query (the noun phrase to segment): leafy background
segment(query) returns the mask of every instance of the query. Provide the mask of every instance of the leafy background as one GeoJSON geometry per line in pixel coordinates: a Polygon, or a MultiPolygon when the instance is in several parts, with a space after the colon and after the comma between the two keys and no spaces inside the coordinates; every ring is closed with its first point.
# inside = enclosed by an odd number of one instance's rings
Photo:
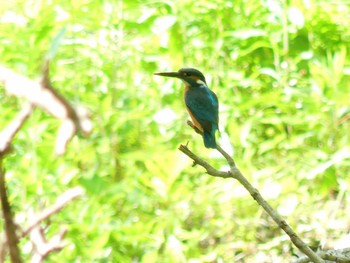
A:
{"type": "MultiPolygon", "coordinates": [[[[90,138],[76,137],[69,146],[67,154],[58,158],[53,153],[55,136],[59,123],[42,111],[36,110],[14,141],[14,151],[5,161],[10,197],[18,218],[25,218],[28,210],[39,210],[67,189],[80,184],[86,191],[85,197],[73,203],[51,219],[48,235],[55,233],[62,224],[69,228],[65,250],[50,256],[51,262],[290,262],[299,252],[237,182],[208,177],[200,167],[191,167],[191,162],[177,150],[179,144],[189,142],[189,147],[218,167],[226,168],[224,160],[214,152],[203,148],[201,139],[187,126],[180,81],[153,76],[153,72],[175,70],[184,66],[196,67],[205,73],[209,85],[217,94],[220,100],[221,144],[233,154],[240,168],[267,199],[287,220],[309,245],[331,248],[341,245],[340,240],[350,231],[349,204],[350,139],[349,135],[350,103],[350,3],[346,1],[305,0],[167,1],[16,0],[2,2],[0,8],[0,45],[1,63],[24,75],[37,78],[54,37],[66,27],[64,38],[52,63],[51,77],[56,89],[73,103],[87,106],[93,115],[94,130],[90,138]]],[[[7,96],[0,88],[0,124],[3,128],[21,107],[23,101],[7,96]]],[[[28,240],[22,240],[21,247],[24,259],[30,257],[28,240]]]]}

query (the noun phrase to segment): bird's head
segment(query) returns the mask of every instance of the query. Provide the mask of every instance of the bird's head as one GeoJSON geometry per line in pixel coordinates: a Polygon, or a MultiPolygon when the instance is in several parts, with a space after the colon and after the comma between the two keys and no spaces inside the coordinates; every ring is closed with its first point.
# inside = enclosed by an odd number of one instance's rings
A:
{"type": "Polygon", "coordinates": [[[159,75],[160,76],[178,78],[182,80],[185,84],[185,85],[192,86],[204,85],[207,86],[206,81],[204,76],[199,70],[192,68],[183,68],[176,72],[165,72],[155,73],[155,75],[159,75]]]}

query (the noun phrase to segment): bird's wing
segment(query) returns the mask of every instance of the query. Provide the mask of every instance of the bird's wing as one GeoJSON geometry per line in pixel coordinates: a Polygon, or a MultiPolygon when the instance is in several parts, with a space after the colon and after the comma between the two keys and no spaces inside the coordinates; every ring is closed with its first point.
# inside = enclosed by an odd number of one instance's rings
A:
{"type": "Polygon", "coordinates": [[[215,94],[205,86],[196,87],[190,88],[187,92],[185,96],[185,101],[186,105],[198,121],[202,126],[205,131],[212,132],[212,124],[216,124],[216,128],[218,125],[218,100],[215,94]]]}

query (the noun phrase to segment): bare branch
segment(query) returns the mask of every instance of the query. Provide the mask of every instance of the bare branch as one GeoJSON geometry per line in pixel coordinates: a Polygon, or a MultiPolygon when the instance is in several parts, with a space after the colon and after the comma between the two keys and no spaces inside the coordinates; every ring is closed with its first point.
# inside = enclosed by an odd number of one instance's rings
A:
{"type": "MultiPolygon", "coordinates": [[[[319,256],[325,260],[331,261],[339,263],[350,263],[350,248],[346,248],[346,249],[333,250],[319,251],[317,253],[319,256]]],[[[310,262],[310,259],[307,257],[303,257],[293,262],[296,263],[306,263],[310,262]]]]}
{"type": "Polygon", "coordinates": [[[61,250],[64,248],[63,239],[67,231],[67,229],[63,229],[49,241],[47,241],[44,235],[44,231],[38,224],[30,233],[30,239],[32,242],[34,247],[34,251],[33,256],[31,262],[34,263],[39,263],[43,262],[46,257],[52,252],[56,251],[56,252],[61,250]]]}
{"type": "Polygon", "coordinates": [[[232,157],[226,152],[217,144],[216,148],[224,157],[227,161],[231,169],[231,170],[236,168],[236,165],[232,157]]]}
{"type": "MultiPolygon", "coordinates": [[[[219,146],[217,146],[217,150],[222,154],[227,161],[230,167],[230,172],[223,172],[216,169],[192,152],[184,145],[180,145],[179,150],[184,153],[194,161],[194,163],[199,165],[206,169],[207,173],[213,176],[218,177],[227,178],[231,177],[237,179],[246,189],[256,201],[272,218],[275,222],[290,238],[293,244],[297,247],[315,263],[324,263],[324,260],[307,246],[301,239],[287,223],[268,203],[261,195],[259,191],[252,186],[249,181],[245,178],[241,172],[236,166],[234,161],[232,157],[227,153],[219,146]]],[[[193,127],[192,123],[187,123],[192,127],[193,127]]]]}
{"type": "Polygon", "coordinates": [[[81,131],[85,135],[89,134],[93,128],[87,110],[81,110],[79,111],[72,107],[69,102],[54,89],[49,78],[49,64],[47,62],[43,72],[44,74],[42,81],[38,82],[32,80],[26,77],[22,76],[7,68],[0,65],[0,82],[3,82],[5,88],[8,93],[18,97],[22,97],[28,100],[32,104],[44,110],[56,118],[62,120],[62,125],[56,141],[56,153],[60,155],[64,153],[67,145],[77,131],[81,131]]]}
{"type": "Polygon", "coordinates": [[[46,87],[41,83],[32,80],[28,78],[18,74],[11,70],[4,67],[0,66],[0,81],[4,82],[4,86],[7,92],[17,97],[21,97],[25,98],[30,102],[38,107],[42,108],[53,116],[59,119],[64,119],[68,117],[68,110],[62,102],[61,98],[56,96],[56,94],[46,87]]]}
{"type": "Polygon", "coordinates": [[[183,145],[180,145],[179,148],[180,152],[181,151],[191,158],[194,162],[194,163],[192,164],[197,165],[197,164],[205,168],[208,174],[212,175],[212,176],[225,178],[234,177],[230,172],[227,172],[219,171],[214,168],[208,163],[199,157],[189,150],[187,146],[183,145]]]}
{"type": "MultiPolygon", "coordinates": [[[[44,259],[53,251],[57,251],[63,248],[64,245],[62,243],[63,239],[66,229],[62,230],[59,234],[52,238],[49,242],[45,239],[42,228],[40,227],[40,223],[61,210],[70,202],[82,195],[84,191],[81,187],[76,187],[66,191],[57,198],[56,203],[36,215],[31,216],[32,220],[29,223],[26,229],[19,234],[19,238],[22,238],[30,234],[30,238],[32,241],[36,249],[36,253],[34,254],[32,262],[40,262],[44,259]]],[[[5,255],[5,249],[8,245],[6,237],[2,242],[2,246],[0,250],[0,262],[3,262],[5,255]]]]}
{"type": "MultiPolygon", "coordinates": [[[[7,68],[0,66],[0,80],[4,85],[5,89],[8,93],[19,97],[23,97],[30,102],[29,106],[24,107],[14,120],[0,133],[0,194],[5,222],[5,231],[6,235],[2,241],[2,246],[0,250],[0,261],[4,262],[6,248],[9,248],[12,263],[13,262],[21,262],[19,247],[17,246],[19,237],[16,234],[16,229],[7,196],[4,178],[4,173],[1,167],[2,156],[9,151],[12,140],[25,121],[31,113],[34,106],[41,108],[56,118],[61,120],[62,124],[56,140],[56,154],[64,154],[68,143],[77,131],[81,131],[85,136],[92,131],[92,125],[88,111],[84,107],[73,108],[64,97],[59,94],[52,86],[49,76],[49,61],[46,61],[41,82],[36,82],[18,74],[7,68]]],[[[63,248],[63,239],[67,230],[63,229],[59,234],[55,236],[48,242],[44,235],[44,231],[39,224],[43,221],[59,211],[68,203],[83,194],[83,189],[79,187],[69,190],[57,198],[56,204],[46,209],[37,215],[29,222],[29,226],[20,234],[20,238],[30,234],[30,238],[35,249],[32,262],[41,262],[53,251],[57,251],[63,248]]]]}
{"type": "Polygon", "coordinates": [[[44,231],[42,227],[38,224],[47,219],[54,214],[60,211],[64,206],[84,193],[83,188],[77,187],[67,191],[58,197],[55,204],[36,215],[33,216],[34,219],[30,222],[28,227],[23,231],[21,237],[23,237],[29,234],[31,240],[35,249],[33,254],[32,263],[39,263],[43,261],[51,252],[60,250],[64,247],[63,240],[65,234],[68,229],[61,229],[60,233],[56,235],[49,241],[45,238],[44,231]]]}
{"type": "Polygon", "coordinates": [[[76,187],[71,189],[70,189],[58,197],[55,204],[50,207],[46,208],[45,210],[34,216],[33,215],[33,220],[29,222],[29,226],[22,232],[21,237],[27,236],[29,232],[43,221],[47,219],[52,215],[58,212],[64,208],[64,206],[68,204],[68,203],[82,195],[85,191],[80,187],[76,187]]]}

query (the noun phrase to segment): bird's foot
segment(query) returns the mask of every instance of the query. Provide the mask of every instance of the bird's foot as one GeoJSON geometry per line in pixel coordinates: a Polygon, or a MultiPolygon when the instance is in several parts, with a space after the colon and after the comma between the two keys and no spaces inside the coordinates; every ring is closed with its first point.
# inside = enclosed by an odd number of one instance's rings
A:
{"type": "Polygon", "coordinates": [[[196,133],[201,134],[203,133],[195,126],[194,125],[189,119],[187,122],[187,123],[190,127],[194,129],[196,133]]]}

